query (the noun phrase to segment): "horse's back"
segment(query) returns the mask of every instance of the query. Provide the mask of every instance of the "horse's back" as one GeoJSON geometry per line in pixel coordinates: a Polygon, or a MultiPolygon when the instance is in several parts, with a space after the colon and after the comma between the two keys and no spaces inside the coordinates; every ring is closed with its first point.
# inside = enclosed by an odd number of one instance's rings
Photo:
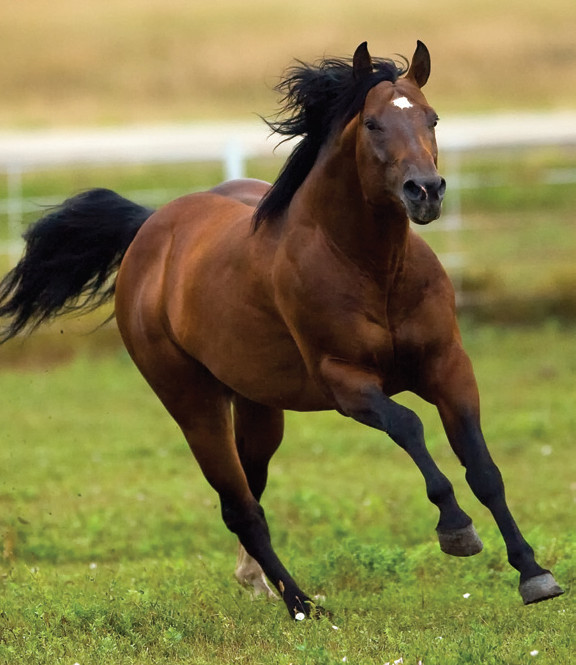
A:
{"type": "Polygon", "coordinates": [[[256,207],[262,198],[270,189],[271,185],[267,182],[261,180],[248,178],[230,180],[213,187],[210,191],[236,200],[253,207],[256,207]]]}

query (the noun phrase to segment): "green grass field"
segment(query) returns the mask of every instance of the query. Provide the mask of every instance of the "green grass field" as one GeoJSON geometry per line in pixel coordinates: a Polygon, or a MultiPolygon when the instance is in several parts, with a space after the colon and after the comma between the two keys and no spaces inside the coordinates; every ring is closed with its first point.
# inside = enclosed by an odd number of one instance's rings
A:
{"type": "MultiPolygon", "coordinates": [[[[435,540],[436,509],[427,501],[420,475],[407,456],[385,437],[334,414],[289,414],[286,440],[274,459],[264,503],[277,549],[302,585],[333,612],[333,618],[294,625],[282,604],[253,598],[232,579],[236,542],[221,523],[215,495],[201,476],[180,434],[122,350],[114,348],[112,332],[67,364],[51,364],[50,354],[37,355],[32,368],[14,364],[7,349],[0,378],[3,442],[0,451],[0,530],[4,542],[0,574],[0,663],[107,665],[177,663],[333,664],[343,662],[365,665],[403,660],[404,664],[557,664],[573,662],[576,609],[571,591],[576,563],[574,525],[576,486],[573,447],[576,413],[574,331],[551,324],[535,328],[503,329],[464,325],[465,341],[475,363],[483,399],[484,431],[507,484],[509,503],[542,562],[552,567],[567,595],[530,608],[521,605],[515,572],[506,564],[503,544],[488,514],[471,495],[431,407],[407,396],[400,398],[423,416],[430,450],[453,481],[464,509],[471,513],[486,546],[482,555],[461,561],[441,554],[435,540]]],[[[59,346],[65,347],[78,336],[64,323],[59,346]]]]}

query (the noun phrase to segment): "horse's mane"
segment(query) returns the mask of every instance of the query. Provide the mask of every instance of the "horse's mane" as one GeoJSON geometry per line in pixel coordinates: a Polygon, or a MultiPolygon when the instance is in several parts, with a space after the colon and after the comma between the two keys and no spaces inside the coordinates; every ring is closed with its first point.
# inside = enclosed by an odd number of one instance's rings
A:
{"type": "Polygon", "coordinates": [[[335,128],[343,126],[359,112],[363,105],[368,91],[382,80],[394,82],[407,71],[407,61],[400,63],[390,59],[372,58],[373,72],[367,77],[355,77],[351,58],[328,58],[313,64],[300,62],[288,70],[286,77],[274,88],[282,94],[280,109],[275,120],[266,121],[272,131],[284,137],[284,141],[299,136],[303,137],[289,157],[272,187],[259,203],[254,216],[254,227],[255,231],[265,220],[275,217],[285,209],[316,161],[320,149],[335,128]]]}

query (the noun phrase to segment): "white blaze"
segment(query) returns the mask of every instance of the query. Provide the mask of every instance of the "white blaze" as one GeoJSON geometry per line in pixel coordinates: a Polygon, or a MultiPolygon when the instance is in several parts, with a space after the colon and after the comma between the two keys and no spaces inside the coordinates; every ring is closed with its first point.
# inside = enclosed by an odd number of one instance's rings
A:
{"type": "Polygon", "coordinates": [[[399,97],[393,100],[392,104],[401,109],[408,109],[413,107],[413,105],[407,98],[403,96],[404,97],[399,97]]]}

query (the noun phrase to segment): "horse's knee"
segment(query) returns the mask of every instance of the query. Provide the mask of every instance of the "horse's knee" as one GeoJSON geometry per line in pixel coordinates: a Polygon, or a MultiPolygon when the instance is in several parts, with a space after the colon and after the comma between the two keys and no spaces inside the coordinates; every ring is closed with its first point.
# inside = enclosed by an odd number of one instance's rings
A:
{"type": "Polygon", "coordinates": [[[409,452],[416,447],[424,444],[424,430],[420,418],[411,410],[395,402],[386,396],[378,389],[372,386],[363,393],[358,405],[353,413],[349,414],[361,423],[385,432],[398,445],[409,452]]]}
{"type": "Polygon", "coordinates": [[[504,497],[504,483],[500,472],[497,466],[492,462],[491,463],[479,469],[469,465],[467,468],[466,479],[475,495],[482,504],[488,507],[495,501],[504,497]]]}
{"type": "Polygon", "coordinates": [[[394,406],[389,416],[386,431],[396,444],[405,450],[409,452],[417,446],[422,446],[424,443],[424,432],[423,425],[419,417],[411,410],[391,402],[394,406]]]}

